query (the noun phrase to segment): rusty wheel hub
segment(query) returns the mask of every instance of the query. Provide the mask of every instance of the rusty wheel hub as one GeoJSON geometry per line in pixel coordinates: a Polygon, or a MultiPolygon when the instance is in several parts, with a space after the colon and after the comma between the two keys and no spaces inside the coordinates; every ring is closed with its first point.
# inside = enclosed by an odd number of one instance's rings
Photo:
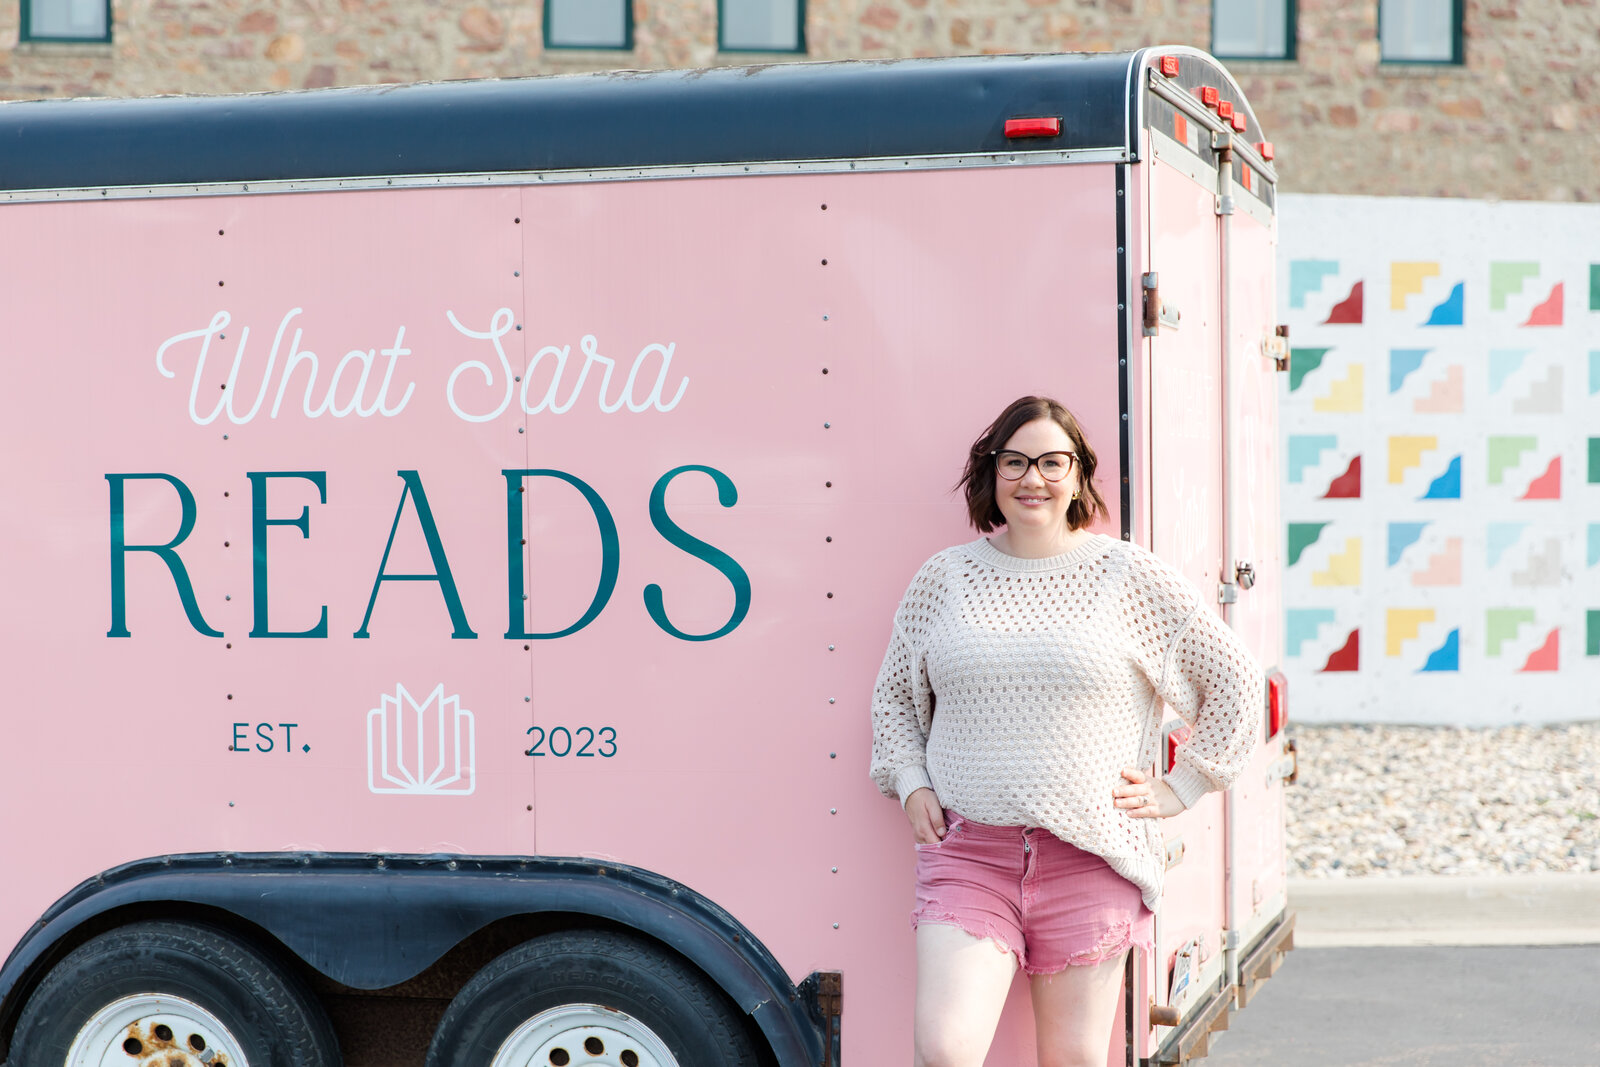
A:
{"type": "Polygon", "coordinates": [[[163,994],[142,994],[126,997],[109,1004],[84,1024],[69,1049],[65,1067],[249,1067],[234,1037],[216,1016],[206,1009],[182,998],[163,994]]]}

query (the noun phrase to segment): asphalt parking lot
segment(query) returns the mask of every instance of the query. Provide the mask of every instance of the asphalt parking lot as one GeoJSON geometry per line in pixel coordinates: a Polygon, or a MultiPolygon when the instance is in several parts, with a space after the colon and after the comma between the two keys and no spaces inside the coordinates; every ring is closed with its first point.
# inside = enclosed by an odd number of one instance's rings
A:
{"type": "Polygon", "coordinates": [[[1390,947],[1299,948],[1288,955],[1279,971],[1232,1021],[1229,1031],[1215,1034],[1206,1067],[1408,1067],[1430,1065],[1457,1067],[1589,1067],[1600,1062],[1600,944],[1568,946],[1390,947]]]}

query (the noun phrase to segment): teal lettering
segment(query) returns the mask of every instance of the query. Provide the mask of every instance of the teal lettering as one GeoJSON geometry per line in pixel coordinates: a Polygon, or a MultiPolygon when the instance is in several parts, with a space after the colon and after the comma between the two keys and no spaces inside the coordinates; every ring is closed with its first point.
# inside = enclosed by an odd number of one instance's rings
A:
{"type": "Polygon", "coordinates": [[[361,626],[352,636],[359,639],[369,638],[368,625],[381,585],[387,581],[426,581],[437,582],[453,624],[452,639],[475,639],[478,635],[469,627],[423,486],[416,470],[401,470],[396,473],[404,482],[403,490],[361,626]],[[430,574],[388,574],[386,570],[393,543],[408,497],[413,499],[418,521],[425,538],[435,570],[430,574]]]}
{"type": "Polygon", "coordinates": [[[301,631],[272,631],[268,624],[267,528],[273,525],[290,526],[299,529],[303,538],[309,538],[309,507],[304,505],[298,519],[271,518],[267,516],[266,491],[268,478],[295,478],[309,481],[317,487],[321,504],[326,504],[326,473],[322,471],[285,471],[281,472],[246,472],[252,486],[253,598],[254,624],[249,636],[253,638],[327,638],[327,606],[322,606],[320,620],[312,629],[301,631]]]}
{"type": "Polygon", "coordinates": [[[614,590],[619,572],[620,544],[614,519],[603,499],[590,485],[569,473],[552,469],[508,469],[502,471],[507,483],[508,628],[505,638],[524,640],[561,638],[580,631],[596,618],[608,602],[614,590]],[[602,552],[601,572],[595,594],[587,610],[575,623],[559,631],[533,633],[527,632],[524,611],[526,584],[521,545],[524,530],[521,504],[525,479],[534,477],[552,477],[568,483],[580,491],[594,514],[600,533],[602,552]]]}
{"type": "Polygon", "coordinates": [[[110,538],[111,626],[107,637],[131,637],[126,622],[126,553],[145,550],[155,554],[164,562],[172,576],[185,613],[192,627],[204,636],[223,637],[223,633],[210,627],[201,614],[187,570],[175,550],[192,532],[196,518],[196,504],[192,493],[184,483],[175,477],[165,473],[105,474],[110,485],[110,538]],[[125,483],[129,480],[163,480],[172,485],[178,493],[182,509],[179,532],[169,541],[158,545],[130,545],[125,542],[125,483]]]}
{"type": "Polygon", "coordinates": [[[644,589],[643,596],[650,618],[666,633],[685,641],[705,641],[723,637],[737,627],[748,613],[751,600],[751,585],[746,571],[726,553],[688,534],[668,516],[665,501],[667,487],[675,477],[690,471],[703,472],[712,478],[716,486],[720,505],[725,508],[732,508],[737,502],[737,489],[727,475],[709,466],[685,465],[667,472],[655,484],[650,495],[649,512],[652,524],[668,543],[714,567],[731,583],[735,596],[735,604],[729,619],[717,630],[704,634],[690,634],[680,630],[669,621],[665,613],[663,592],[659,584],[650,584],[644,589]]]}

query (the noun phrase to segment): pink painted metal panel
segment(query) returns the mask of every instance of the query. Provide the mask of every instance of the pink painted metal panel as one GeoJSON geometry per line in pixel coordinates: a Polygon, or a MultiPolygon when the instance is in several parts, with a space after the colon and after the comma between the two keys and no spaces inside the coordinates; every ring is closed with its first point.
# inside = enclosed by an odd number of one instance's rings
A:
{"type": "MultiPolygon", "coordinates": [[[[971,437],[1006,402],[1027,391],[1052,391],[1080,409],[1105,454],[1105,488],[1116,485],[1114,206],[1110,167],[1054,170],[819,177],[528,190],[524,210],[548,240],[567,245],[587,217],[598,242],[649,232],[693,271],[663,271],[647,257],[610,264],[609,283],[624,292],[646,291],[682,354],[714,352],[691,419],[661,419],[662,450],[677,464],[707,457],[740,487],[738,507],[718,509],[709,477],[686,475],[668,499],[687,527],[714,539],[750,570],[751,617],[726,638],[691,646],[625,630],[624,615],[597,621],[592,639],[630,647],[632,669],[613,678],[609,720],[635,741],[631,791],[600,786],[593,767],[547,760],[538,767],[540,851],[617,857],[677,877],[731,909],[800,977],[814,969],[843,970],[849,992],[844,1037],[846,1062],[904,1062],[915,969],[908,923],[913,855],[903,816],[865,780],[866,704],[901,591],[926,554],[972,536],[951,490],[971,437]],[[1040,329],[1040,314],[1073,330],[1040,329]]],[[[716,594],[689,628],[708,629],[727,616],[726,582],[656,540],[638,547],[640,579],[661,581],[669,613],[683,612],[700,588],[716,594]]],[[[566,649],[535,650],[535,723],[550,724],[586,700],[586,679],[539,666],[566,649]]],[[[1031,1019],[1025,1007],[1009,1015],[990,1062],[1031,1063],[1031,1019]]],[[[643,525],[647,483],[617,493],[619,526],[643,525]]],[[[592,412],[562,428],[580,441],[606,429],[592,412]]],[[[557,307],[584,299],[553,276],[557,307]]]]}
{"type": "MultiPolygon", "coordinates": [[[[1115,507],[1118,486],[1115,205],[1110,165],[6,206],[7,243],[42,251],[6,289],[12,355],[0,404],[0,447],[9,457],[0,580],[17,605],[2,624],[13,667],[12,745],[72,760],[70,781],[45,760],[0,785],[5,810],[47,809],[49,817],[9,822],[6,844],[33,872],[0,902],[0,943],[10,946],[47,905],[81,879],[127,859],[178,851],[316,849],[603,856],[659,871],[704,892],[752,929],[797,980],[816,968],[847,973],[846,1063],[903,1062],[908,1052],[912,975],[910,840],[902,815],[867,782],[867,702],[899,593],[928,553],[971,536],[951,489],[971,437],[1011,398],[1048,391],[1075,408],[1102,457],[1102,490],[1115,507]],[[151,550],[126,553],[127,637],[110,637],[108,474],[167,474],[193,493],[194,528],[178,547],[207,637],[190,622],[169,567],[151,550]],[[326,501],[307,477],[265,478],[268,629],[306,631],[327,611],[327,638],[254,637],[252,483],[246,472],[325,472],[326,501]],[[363,627],[377,575],[431,575],[437,568],[413,490],[421,485],[460,600],[456,613],[438,581],[383,581],[363,627]],[[521,637],[572,628],[595,597],[610,559],[616,588],[587,625],[563,637],[521,637]],[[318,355],[318,385],[305,400],[308,360],[282,385],[291,351],[318,355]],[[529,478],[508,514],[506,468],[563,472],[529,478]],[[749,580],[748,613],[722,637],[684,641],[720,630],[737,614],[739,575],[749,580]],[[519,558],[529,600],[510,582],[519,558]]],[[[126,480],[127,544],[163,545],[180,533],[182,492],[165,477],[126,480]]],[[[1012,1011],[989,1062],[1032,1064],[1030,1018],[1012,1011]]]]}
{"type": "MultiPolygon", "coordinates": [[[[1159,275],[1161,300],[1182,313],[1178,329],[1164,327],[1148,344],[1150,383],[1148,418],[1150,547],[1191,580],[1204,598],[1211,602],[1220,579],[1225,498],[1222,476],[1221,306],[1219,236],[1214,193],[1165,163],[1153,159],[1143,170],[1148,184],[1149,268],[1159,275]]],[[[1202,959],[1220,960],[1224,922],[1224,840],[1221,796],[1209,793],[1189,811],[1162,823],[1168,844],[1182,843],[1183,859],[1167,871],[1164,897],[1157,924],[1157,949],[1150,981],[1157,1003],[1174,1004],[1170,989],[1174,954],[1198,937],[1202,959]]],[[[1167,1032],[1145,1032],[1146,1054],[1167,1032]]]]}
{"type": "MultiPolygon", "coordinates": [[[[1236,409],[1231,415],[1237,436],[1238,556],[1252,563],[1258,580],[1250,590],[1241,589],[1232,620],[1237,630],[1268,669],[1281,664],[1283,546],[1276,488],[1280,483],[1277,422],[1278,372],[1263,343],[1273,335],[1276,323],[1275,274],[1277,237],[1275,220],[1268,226],[1242,211],[1229,218],[1232,286],[1231,348],[1236,384],[1236,409]]],[[[1251,764],[1235,785],[1236,824],[1240,830],[1235,850],[1237,865],[1228,890],[1234,895],[1234,915],[1246,943],[1276,918],[1286,905],[1285,780],[1271,769],[1283,756],[1283,738],[1266,739],[1263,725],[1263,742],[1256,750],[1251,764]]]]}
{"type": "MultiPolygon", "coordinates": [[[[0,928],[9,947],[39,912],[78,880],[125,860],[180,851],[297,849],[515,851],[531,848],[531,817],[517,817],[532,794],[510,767],[444,765],[414,744],[389,783],[368,751],[368,715],[401,685],[421,699],[442,683],[486,735],[522,701],[527,655],[497,637],[505,621],[503,486],[498,469],[523,463],[524,440],[510,424],[458,424],[440,419],[437,385],[465,348],[443,311],[518,300],[515,192],[485,189],[432,201],[430,192],[7,206],[3,218],[7,239],[35,251],[31,270],[9,275],[7,387],[0,399],[0,448],[18,460],[7,477],[0,579],[18,605],[3,622],[17,707],[32,709],[7,721],[13,745],[60,758],[73,772],[37,760],[37,777],[11,777],[3,786],[7,811],[38,810],[43,817],[7,820],[7,850],[30,857],[35,875],[7,890],[0,928]],[[403,490],[399,469],[418,470],[475,640],[451,640],[452,622],[435,583],[383,583],[364,639],[356,639],[403,490]],[[173,574],[152,551],[126,553],[126,637],[112,637],[108,474],[159,474],[124,482],[127,544],[163,545],[180,533],[182,490],[192,494],[194,528],[176,550],[194,587],[195,624],[186,616],[173,574]],[[326,608],[328,639],[254,638],[251,472],[325,472],[326,502],[306,478],[265,478],[267,517],[292,519],[308,508],[308,537],[282,524],[266,528],[270,630],[310,630],[326,608]],[[379,386],[392,358],[397,368],[387,398],[379,386]],[[333,409],[312,418],[322,403],[334,380],[333,409]],[[291,351],[302,356],[284,387],[291,351]],[[227,373],[241,348],[240,375],[227,373]]],[[[387,571],[416,573],[433,569],[408,499],[387,571]]]]}

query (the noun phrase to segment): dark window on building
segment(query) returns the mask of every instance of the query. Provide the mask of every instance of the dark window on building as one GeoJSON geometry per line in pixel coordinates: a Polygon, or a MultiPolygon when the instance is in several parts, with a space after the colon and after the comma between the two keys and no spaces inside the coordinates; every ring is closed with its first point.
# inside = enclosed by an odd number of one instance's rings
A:
{"type": "Polygon", "coordinates": [[[805,0],[719,0],[719,49],[725,51],[743,51],[803,53],[806,49],[804,32],[805,0]]]}
{"type": "Polygon", "coordinates": [[[1293,60],[1296,56],[1296,0],[1214,0],[1212,12],[1212,53],[1219,58],[1233,59],[1293,60]]]}
{"type": "Polygon", "coordinates": [[[1457,64],[1463,63],[1463,0],[1380,0],[1378,15],[1381,58],[1383,62],[1457,64]]]}
{"type": "Polygon", "coordinates": [[[106,42],[111,41],[111,0],[21,0],[21,24],[19,38],[24,41],[106,42]]]}
{"type": "Polygon", "coordinates": [[[627,50],[633,49],[633,23],[632,0],[544,0],[544,42],[546,48],[565,48],[627,50]]]}

